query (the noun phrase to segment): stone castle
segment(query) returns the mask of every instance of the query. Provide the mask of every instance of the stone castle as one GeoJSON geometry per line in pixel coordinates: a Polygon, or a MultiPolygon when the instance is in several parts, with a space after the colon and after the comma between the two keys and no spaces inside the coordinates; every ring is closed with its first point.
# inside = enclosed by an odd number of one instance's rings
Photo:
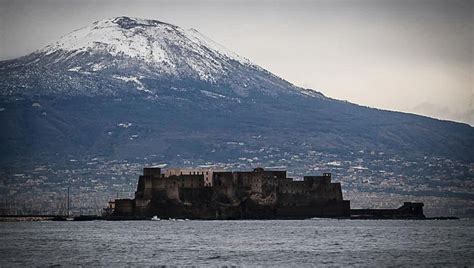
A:
{"type": "Polygon", "coordinates": [[[168,169],[162,172],[161,168],[146,168],[140,177],[134,199],[118,199],[110,204],[113,208],[113,217],[120,218],[146,218],[156,215],[162,218],[217,219],[296,219],[316,217],[350,217],[350,201],[343,199],[340,183],[331,183],[331,173],[325,173],[321,176],[306,176],[301,180],[297,181],[287,177],[287,171],[269,170],[257,168],[252,171],[221,171],[210,169],[168,169]]]}

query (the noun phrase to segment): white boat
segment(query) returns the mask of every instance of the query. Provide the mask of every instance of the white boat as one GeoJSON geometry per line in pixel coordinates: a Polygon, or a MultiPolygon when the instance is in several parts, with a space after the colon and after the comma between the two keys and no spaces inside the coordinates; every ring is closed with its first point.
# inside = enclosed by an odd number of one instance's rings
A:
{"type": "Polygon", "coordinates": [[[159,219],[156,215],[152,217],[151,220],[154,221],[160,221],[160,217],[159,219]]]}

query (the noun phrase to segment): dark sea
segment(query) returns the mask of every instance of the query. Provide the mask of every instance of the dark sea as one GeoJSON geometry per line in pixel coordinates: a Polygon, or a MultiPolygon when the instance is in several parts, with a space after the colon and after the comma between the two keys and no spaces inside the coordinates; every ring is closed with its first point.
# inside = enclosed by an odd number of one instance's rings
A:
{"type": "Polygon", "coordinates": [[[0,267],[25,266],[218,266],[369,266],[373,267],[386,266],[474,266],[474,220],[422,221],[400,220],[350,220],[316,219],[312,220],[278,221],[119,221],[59,222],[0,222],[0,267]]]}

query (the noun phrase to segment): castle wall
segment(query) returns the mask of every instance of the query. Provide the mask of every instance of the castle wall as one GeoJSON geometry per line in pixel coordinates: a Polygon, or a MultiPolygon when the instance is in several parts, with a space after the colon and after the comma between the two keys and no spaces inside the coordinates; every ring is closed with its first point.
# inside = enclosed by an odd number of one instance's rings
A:
{"type": "Polygon", "coordinates": [[[240,189],[245,189],[245,191],[253,193],[263,193],[269,190],[272,186],[276,186],[280,180],[286,180],[286,171],[266,171],[260,168],[257,168],[253,170],[255,171],[233,172],[234,184],[240,189]]]}
{"type": "Polygon", "coordinates": [[[286,181],[279,181],[278,186],[278,191],[279,193],[288,194],[309,194],[310,190],[304,181],[303,181],[284,180],[286,181]]]}
{"type": "Polygon", "coordinates": [[[311,202],[307,204],[297,205],[295,203],[285,206],[279,206],[276,210],[275,214],[276,218],[300,218],[323,217],[350,217],[350,201],[345,200],[343,201],[325,201],[323,200],[318,202],[311,202]]]}
{"type": "Polygon", "coordinates": [[[235,189],[235,182],[234,174],[231,172],[215,172],[213,178],[213,189],[215,193],[216,197],[216,200],[223,202],[223,201],[232,202],[232,199],[236,198],[235,197],[236,190],[235,189]]]}
{"type": "Polygon", "coordinates": [[[321,176],[304,176],[304,181],[308,183],[309,185],[318,184],[330,184],[331,182],[331,174],[329,173],[323,173],[323,175],[321,176]]]}
{"type": "Polygon", "coordinates": [[[134,213],[134,200],[130,199],[116,199],[115,201],[115,205],[114,214],[122,216],[132,216],[134,213]]]}
{"type": "Polygon", "coordinates": [[[211,205],[212,196],[213,192],[211,188],[207,187],[203,187],[201,188],[180,188],[179,191],[179,200],[187,205],[193,205],[199,207],[207,207],[211,205]]]}
{"type": "Polygon", "coordinates": [[[150,204],[150,200],[144,199],[135,199],[134,202],[134,214],[142,215],[146,214],[148,209],[148,205],[150,204]]]}
{"type": "Polygon", "coordinates": [[[171,179],[176,180],[180,188],[200,188],[204,187],[204,175],[200,174],[202,175],[185,175],[173,177],[168,178],[171,179]]]}
{"type": "Polygon", "coordinates": [[[135,193],[135,197],[138,198],[147,199],[151,199],[153,186],[154,177],[150,175],[140,175],[137,187],[137,191],[135,193]]]}
{"type": "Polygon", "coordinates": [[[157,177],[161,177],[161,168],[153,167],[143,168],[143,175],[146,176],[157,177]]]}
{"type": "Polygon", "coordinates": [[[423,213],[423,203],[419,203],[405,202],[404,205],[396,209],[351,209],[351,216],[355,218],[370,218],[385,219],[383,218],[392,219],[424,219],[425,217],[423,213]]]}
{"type": "Polygon", "coordinates": [[[186,169],[180,168],[169,168],[171,169],[166,169],[164,176],[168,178],[168,177],[186,175],[203,175],[204,181],[204,186],[208,187],[212,187],[213,185],[213,176],[214,172],[218,172],[217,170],[204,168],[189,169],[185,168],[186,169]]]}
{"type": "Polygon", "coordinates": [[[343,200],[342,196],[342,192],[340,183],[333,183],[329,184],[315,184],[311,190],[311,195],[312,193],[313,198],[317,199],[336,200],[343,200]]]}

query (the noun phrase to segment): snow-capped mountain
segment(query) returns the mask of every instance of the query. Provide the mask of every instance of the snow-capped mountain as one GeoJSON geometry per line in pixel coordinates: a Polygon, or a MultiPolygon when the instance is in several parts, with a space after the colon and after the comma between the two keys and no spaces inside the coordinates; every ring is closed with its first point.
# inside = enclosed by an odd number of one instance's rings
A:
{"type": "MultiPolygon", "coordinates": [[[[251,65],[249,61],[240,57],[202,35],[194,29],[186,30],[176,26],[158,21],[124,17],[119,17],[95,22],[91,25],[77,30],[63,37],[59,40],[38,52],[47,55],[58,53],[66,53],[67,57],[61,58],[58,62],[65,62],[69,58],[81,53],[104,54],[122,58],[140,61],[153,71],[162,74],[177,76],[184,75],[190,75],[206,81],[215,81],[220,77],[228,73],[233,61],[240,64],[251,65]]],[[[96,63],[91,71],[96,71],[110,67],[96,63]]]]}
{"type": "Polygon", "coordinates": [[[198,32],[158,21],[124,17],[118,17],[99,21],[71,33],[29,55],[0,63],[0,138],[0,163],[36,163],[35,161],[60,161],[67,156],[82,157],[100,155],[108,159],[137,158],[143,159],[153,155],[172,161],[179,161],[184,158],[217,161],[230,161],[241,158],[257,158],[264,165],[273,165],[280,162],[298,165],[300,161],[289,161],[289,157],[325,152],[346,157],[354,152],[365,151],[381,152],[385,155],[419,156],[431,155],[474,162],[474,128],[461,124],[408,114],[378,110],[328,98],[317,91],[299,88],[226,49],[198,32]]]}
{"type": "Polygon", "coordinates": [[[57,41],[16,62],[0,66],[4,70],[8,70],[11,76],[2,78],[9,81],[14,81],[13,85],[3,85],[10,91],[2,91],[2,95],[22,95],[31,93],[45,95],[52,93],[56,94],[58,89],[63,89],[67,95],[115,95],[125,93],[120,89],[133,92],[135,89],[150,96],[159,97],[161,93],[167,94],[167,89],[156,85],[156,80],[179,81],[195,81],[227,88],[226,90],[214,93],[235,99],[247,96],[253,90],[262,91],[269,95],[286,94],[303,94],[322,97],[320,93],[295,87],[265,71],[248,60],[237,55],[193,29],[183,29],[177,26],[159,21],[125,17],[118,17],[99,21],[65,35],[57,41]],[[16,67],[28,66],[32,72],[15,71],[16,67]],[[28,79],[35,81],[36,85],[23,84],[28,79]],[[107,83],[101,83],[96,80],[107,81],[107,83]],[[58,82],[65,85],[54,86],[58,82]],[[15,87],[21,83],[22,87],[15,87]]]}

